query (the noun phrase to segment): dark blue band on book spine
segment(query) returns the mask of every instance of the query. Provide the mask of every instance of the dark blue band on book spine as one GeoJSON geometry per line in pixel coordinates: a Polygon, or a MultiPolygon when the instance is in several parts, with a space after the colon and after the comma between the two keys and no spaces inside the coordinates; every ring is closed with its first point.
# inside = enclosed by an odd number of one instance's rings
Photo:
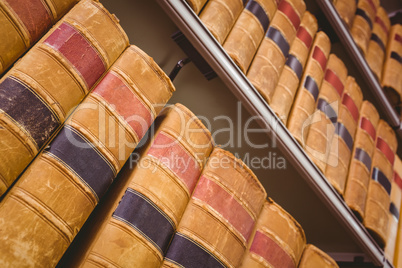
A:
{"type": "Polygon", "coordinates": [[[163,256],[166,252],[175,230],[175,226],[172,220],[151,200],[142,194],[130,188],[128,188],[125,193],[118,206],[114,212],[113,217],[118,220],[122,221],[139,232],[151,243],[159,250],[163,256]]]}
{"type": "Polygon", "coordinates": [[[93,192],[98,199],[102,197],[112,182],[116,175],[114,168],[98,149],[77,130],[67,124],[55,138],[46,149],[46,152],[56,159],[78,176],[93,192]]]}
{"type": "Polygon", "coordinates": [[[312,95],[313,96],[315,101],[317,101],[318,96],[319,92],[319,90],[318,86],[313,78],[309,76],[308,75],[305,79],[304,86],[312,95]]]}
{"type": "Polygon", "coordinates": [[[381,39],[374,33],[372,33],[371,38],[371,40],[375,42],[380,46],[383,51],[385,51],[385,46],[381,39]]]}
{"type": "Polygon", "coordinates": [[[204,267],[213,268],[222,268],[227,266],[222,263],[210,252],[204,247],[199,244],[190,238],[180,233],[176,233],[173,239],[165,258],[170,261],[181,267],[192,268],[204,267]]]}
{"type": "Polygon", "coordinates": [[[354,158],[359,161],[363,163],[367,168],[370,173],[372,161],[370,156],[369,156],[367,152],[360,148],[356,148],[354,158]]]}
{"type": "Polygon", "coordinates": [[[264,9],[261,7],[259,3],[253,0],[252,0],[248,2],[245,8],[255,15],[255,16],[259,21],[264,31],[264,34],[267,30],[270,22],[269,19],[264,9]]]}
{"type": "Polygon", "coordinates": [[[389,196],[391,192],[391,184],[387,177],[385,175],[381,170],[376,167],[374,167],[372,171],[372,179],[380,183],[387,192],[389,196]]]}
{"type": "Polygon", "coordinates": [[[368,16],[365,11],[359,8],[357,9],[355,14],[362,17],[362,18],[366,20],[369,25],[370,29],[374,28],[373,27],[372,21],[371,20],[368,16]]]}
{"type": "Polygon", "coordinates": [[[391,51],[391,58],[395,59],[396,60],[400,63],[402,64],[402,58],[398,53],[393,51],[392,53],[391,51]]]}
{"type": "Polygon", "coordinates": [[[244,7],[247,3],[249,1],[247,0],[242,0],[243,4],[244,7]]]}
{"type": "Polygon", "coordinates": [[[337,120],[337,114],[335,111],[328,102],[321,98],[319,100],[318,98],[317,109],[321,111],[330,119],[333,124],[336,124],[337,120]]]}
{"type": "Polygon", "coordinates": [[[286,64],[288,66],[294,71],[300,81],[303,71],[303,67],[299,60],[293,55],[291,54],[290,53],[287,59],[286,64]]]}
{"type": "Polygon", "coordinates": [[[390,203],[390,207],[389,209],[390,213],[394,216],[397,221],[399,221],[399,214],[400,216],[398,208],[395,206],[394,202],[392,202],[390,203]]]}
{"type": "Polygon", "coordinates": [[[271,39],[277,44],[285,58],[287,58],[290,47],[287,41],[280,31],[273,27],[270,27],[267,32],[266,36],[271,39]]]}
{"type": "Polygon", "coordinates": [[[37,145],[38,149],[43,146],[60,124],[58,118],[44,100],[33,90],[27,85],[15,77],[9,76],[0,84],[0,109],[21,126],[22,126],[27,133],[37,145]]]}
{"type": "Polygon", "coordinates": [[[336,125],[335,133],[342,138],[348,147],[351,152],[353,148],[353,138],[350,134],[346,127],[341,123],[339,122],[337,122],[336,125]]]}

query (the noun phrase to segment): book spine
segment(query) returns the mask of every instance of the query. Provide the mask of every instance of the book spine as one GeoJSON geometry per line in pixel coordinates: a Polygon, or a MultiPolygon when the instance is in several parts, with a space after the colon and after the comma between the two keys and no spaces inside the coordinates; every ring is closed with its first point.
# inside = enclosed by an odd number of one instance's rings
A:
{"type": "Polygon", "coordinates": [[[306,11],[303,16],[300,26],[296,34],[296,36],[290,48],[288,56],[285,65],[278,81],[278,84],[274,92],[270,105],[273,110],[285,125],[286,125],[289,113],[293,103],[303,72],[318,26],[316,18],[310,12],[306,11]]]}
{"type": "Polygon", "coordinates": [[[314,267],[327,268],[339,268],[339,267],[335,261],[327,254],[320,249],[313,245],[309,244],[305,247],[302,257],[298,266],[300,268],[314,267]]]}
{"type": "Polygon", "coordinates": [[[264,204],[255,227],[251,236],[250,242],[244,255],[242,262],[241,267],[283,267],[297,267],[304,248],[306,243],[306,238],[303,230],[299,223],[288,213],[280,206],[269,198],[264,204]]]}
{"type": "Polygon", "coordinates": [[[236,22],[229,34],[223,46],[225,50],[237,65],[241,69],[243,73],[247,73],[247,71],[261,42],[276,11],[277,5],[275,0],[250,0],[236,22]]]}
{"type": "MultiPolygon", "coordinates": [[[[396,235],[395,247],[393,252],[392,253],[390,249],[387,248],[393,246],[387,244],[386,248],[386,252],[389,251],[394,255],[393,259],[389,259],[393,261],[394,268],[395,267],[400,267],[402,264],[402,234],[401,207],[402,203],[399,207],[398,224],[396,235]]],[[[399,178],[402,178],[402,163],[401,159],[397,156],[396,155],[394,166],[395,176],[399,177],[397,178],[394,177],[394,181],[397,182],[399,187],[399,178]]]]}
{"type": "Polygon", "coordinates": [[[215,148],[210,157],[204,169],[182,218],[166,255],[163,267],[186,267],[194,263],[203,267],[238,267],[249,240],[258,215],[263,205],[266,194],[264,189],[250,169],[242,162],[229,153],[219,148],[215,148]]]}
{"type": "Polygon", "coordinates": [[[347,25],[349,29],[350,27],[351,29],[352,24],[355,14],[357,6],[357,4],[355,1],[345,0],[338,0],[333,3],[336,9],[340,16],[347,25]]]}
{"type": "Polygon", "coordinates": [[[204,6],[208,1],[209,0],[186,0],[186,1],[193,10],[195,13],[196,14],[198,15],[204,6]]]}
{"type": "Polygon", "coordinates": [[[287,125],[290,132],[300,144],[304,147],[308,134],[311,118],[316,106],[320,88],[323,80],[331,45],[329,38],[324,32],[320,31],[316,35],[302,78],[299,85],[287,125]]]}
{"type": "Polygon", "coordinates": [[[270,103],[275,89],[289,53],[290,46],[295,38],[298,29],[300,25],[301,19],[305,11],[306,7],[303,0],[286,0],[281,1],[269,27],[259,47],[248,71],[247,76],[250,81],[253,85],[260,93],[265,100],[270,103]]]}
{"type": "Polygon", "coordinates": [[[90,89],[119,56],[128,45],[128,39],[114,17],[107,12],[100,3],[90,1],[81,1],[12,68],[0,81],[0,124],[1,128],[0,133],[0,150],[4,152],[0,157],[0,193],[2,195],[34,157],[56,132],[71,111],[88,93],[90,89]]]}
{"type": "Polygon", "coordinates": [[[3,222],[0,232],[0,265],[4,267],[28,265],[40,267],[47,266],[55,266],[109,186],[137,144],[153,121],[158,111],[153,105],[162,104],[170,97],[174,89],[170,81],[160,68],[144,53],[137,48],[132,46],[126,50],[88,97],[76,109],[58,135],[33,162],[0,204],[0,221],[3,222]]]}

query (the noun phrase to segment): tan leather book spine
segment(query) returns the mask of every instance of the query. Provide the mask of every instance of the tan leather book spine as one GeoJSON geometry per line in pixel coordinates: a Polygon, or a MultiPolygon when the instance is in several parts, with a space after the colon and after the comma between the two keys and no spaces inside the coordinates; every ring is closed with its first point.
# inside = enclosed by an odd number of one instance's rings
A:
{"type": "Polygon", "coordinates": [[[253,85],[267,102],[270,103],[286,60],[288,56],[290,47],[296,35],[296,33],[300,25],[301,19],[305,11],[306,7],[303,0],[283,0],[280,3],[266,34],[265,35],[247,73],[247,77],[253,85]]]}
{"type": "Polygon", "coordinates": [[[86,220],[104,194],[131,153],[150,125],[160,109],[154,107],[165,103],[170,97],[174,89],[169,79],[151,58],[137,48],[133,46],[126,50],[86,99],[73,113],[66,124],[54,139],[29,167],[0,204],[0,220],[3,224],[0,233],[0,267],[19,267],[27,265],[37,267],[55,266],[86,220]]]}
{"type": "Polygon", "coordinates": [[[365,56],[368,64],[373,72],[376,76],[379,81],[381,81],[382,71],[384,63],[385,56],[389,30],[391,25],[388,15],[384,8],[380,6],[377,10],[377,14],[373,23],[373,29],[369,43],[367,52],[365,56]]]}
{"type": "Polygon", "coordinates": [[[363,53],[366,54],[371,35],[373,28],[373,26],[377,12],[378,7],[379,8],[380,4],[379,0],[359,0],[357,6],[356,12],[351,29],[351,33],[354,40],[363,53]]]}
{"type": "Polygon", "coordinates": [[[203,267],[238,267],[249,240],[254,226],[266,197],[266,193],[263,187],[249,168],[241,161],[228,152],[219,148],[215,148],[212,153],[203,171],[170,245],[162,267],[186,267],[193,264],[203,267]]]}
{"type": "Polygon", "coordinates": [[[91,88],[104,73],[115,61],[128,45],[128,39],[115,17],[109,13],[100,3],[86,0],[79,3],[18,62],[0,81],[0,141],[0,150],[5,153],[0,155],[0,195],[4,192],[56,132],[71,111],[88,93],[91,88]]]}
{"type": "Polygon", "coordinates": [[[364,220],[363,222],[365,226],[372,234],[374,238],[381,246],[385,246],[388,232],[388,213],[390,205],[390,198],[393,175],[393,168],[396,150],[397,148],[397,140],[393,130],[384,120],[380,120],[378,126],[376,142],[373,156],[371,174],[371,179],[369,183],[364,220]]]}
{"type": "Polygon", "coordinates": [[[228,35],[232,28],[245,6],[248,0],[209,0],[199,16],[201,20],[208,29],[220,44],[223,44],[228,35]]]}
{"type": "Polygon", "coordinates": [[[338,1],[334,1],[333,3],[339,15],[347,25],[350,29],[352,25],[352,24],[355,14],[357,7],[357,5],[355,1],[345,0],[336,0],[338,1]]]}
{"type": "Polygon", "coordinates": [[[304,147],[308,135],[309,127],[311,124],[311,115],[314,113],[321,84],[324,78],[324,74],[327,63],[327,59],[330,53],[331,45],[329,38],[324,32],[321,31],[316,34],[314,42],[301,80],[296,95],[289,117],[287,124],[287,126],[290,132],[299,143],[304,147]]]}
{"type": "Polygon", "coordinates": [[[276,0],[250,0],[245,7],[229,34],[223,45],[223,47],[228,54],[237,65],[241,69],[243,73],[246,73],[257,50],[265,34],[277,8],[276,0]]]}
{"type": "Polygon", "coordinates": [[[308,244],[305,248],[302,257],[298,266],[300,268],[318,267],[323,268],[339,268],[339,267],[335,261],[327,254],[323,251],[315,246],[310,244],[308,244]]]}
{"type": "Polygon", "coordinates": [[[306,142],[305,148],[306,152],[321,171],[324,173],[326,167],[335,130],[339,131],[342,126],[337,124],[338,113],[340,106],[340,101],[344,91],[344,87],[347,77],[347,69],[343,62],[338,57],[333,54],[330,54],[325,73],[318,98],[316,110],[312,116],[311,123],[306,142]]]}
{"type": "Polygon", "coordinates": [[[297,267],[306,243],[306,238],[303,230],[299,223],[294,218],[275,202],[269,198],[264,204],[253,232],[248,246],[240,267],[251,267],[255,268],[272,267],[297,267]]]}
{"type": "Polygon", "coordinates": [[[374,151],[377,132],[377,128],[380,118],[378,112],[374,106],[374,105],[367,101],[363,101],[360,111],[360,117],[358,123],[358,127],[356,131],[354,144],[348,175],[344,196],[345,201],[354,213],[362,220],[364,217],[366,205],[366,198],[369,185],[372,163],[372,159],[374,151]]]}
{"type": "Polygon", "coordinates": [[[289,54],[275,90],[270,105],[273,110],[285,125],[286,125],[289,113],[301,79],[308,57],[318,26],[316,18],[310,12],[306,11],[303,16],[300,26],[296,34],[296,36],[289,50],[289,54]]]}
{"type": "Polygon", "coordinates": [[[343,195],[345,190],[349,166],[350,160],[352,155],[355,136],[359,118],[359,113],[363,100],[363,95],[360,88],[353,77],[349,76],[346,80],[345,89],[343,94],[334,135],[325,171],[325,175],[326,177],[340,194],[343,195]]]}
{"type": "Polygon", "coordinates": [[[207,2],[209,0],[186,0],[186,1],[196,14],[198,15],[204,6],[207,2]]]}
{"type": "MultiPolygon", "coordinates": [[[[394,267],[398,268],[402,266],[402,228],[401,213],[400,209],[402,206],[402,200],[401,203],[399,207],[399,215],[398,222],[397,233],[394,252],[393,251],[394,256],[392,260],[393,262],[394,267]]],[[[396,155],[394,166],[395,175],[399,177],[397,180],[402,177],[402,163],[401,159],[397,156],[396,155]]],[[[388,247],[390,245],[387,245],[387,249],[388,247]]]]}

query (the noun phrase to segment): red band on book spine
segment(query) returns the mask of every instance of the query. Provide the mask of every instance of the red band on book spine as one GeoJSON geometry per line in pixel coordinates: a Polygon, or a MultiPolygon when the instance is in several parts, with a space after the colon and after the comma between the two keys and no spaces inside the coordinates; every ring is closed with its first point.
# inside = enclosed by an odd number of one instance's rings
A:
{"type": "Polygon", "coordinates": [[[336,90],[339,96],[342,96],[344,88],[344,86],[342,82],[339,78],[331,69],[327,69],[325,75],[325,80],[331,84],[336,90]]]}
{"type": "Polygon", "coordinates": [[[398,186],[402,191],[402,180],[398,173],[394,171],[394,181],[398,186]]]}
{"type": "Polygon", "coordinates": [[[375,141],[376,135],[376,130],[372,124],[367,118],[363,117],[362,116],[360,123],[360,128],[364,130],[370,135],[373,140],[374,141],[375,141]]]}
{"type": "Polygon", "coordinates": [[[293,25],[296,30],[297,30],[300,24],[300,20],[299,16],[293,8],[287,1],[283,0],[279,5],[278,10],[279,10],[285,14],[289,19],[293,25]]]}
{"type": "Polygon", "coordinates": [[[59,52],[71,63],[86,82],[88,89],[92,87],[100,76],[105,72],[106,68],[98,52],[82,34],[72,26],[66,23],[63,23],[43,42],[59,52]]]}
{"type": "Polygon", "coordinates": [[[196,184],[198,179],[201,172],[200,168],[197,162],[180,144],[178,140],[172,138],[166,134],[161,131],[154,140],[152,145],[148,152],[148,155],[152,156],[159,160],[163,164],[168,167],[171,171],[177,175],[179,179],[185,183],[187,187],[190,194],[192,193],[196,184]]]}
{"type": "Polygon", "coordinates": [[[372,0],[367,0],[369,4],[374,12],[375,15],[377,13],[377,9],[372,0]]]}
{"type": "Polygon", "coordinates": [[[299,38],[306,46],[309,51],[312,43],[312,37],[308,31],[303,27],[301,27],[303,26],[299,27],[297,34],[297,38],[299,38]]]}
{"type": "Polygon", "coordinates": [[[389,30],[383,21],[380,17],[376,16],[375,21],[375,23],[379,24],[385,33],[388,35],[388,32],[389,30]]]}
{"type": "Polygon", "coordinates": [[[402,44],[402,37],[400,35],[396,34],[395,35],[394,39],[401,44],[402,44]]]}
{"type": "Polygon", "coordinates": [[[393,167],[395,156],[395,154],[389,146],[385,140],[384,140],[380,137],[378,137],[376,146],[387,158],[393,167]]]}
{"type": "Polygon", "coordinates": [[[321,49],[317,46],[315,46],[314,49],[313,53],[313,57],[320,65],[323,71],[325,70],[327,62],[327,59],[325,55],[321,49]]]}
{"type": "Polygon", "coordinates": [[[343,95],[342,104],[345,105],[347,109],[348,109],[356,123],[358,122],[359,116],[359,110],[356,105],[354,101],[349,95],[350,94],[345,94],[343,95]]]}
{"type": "Polygon", "coordinates": [[[210,206],[224,218],[237,230],[242,234],[247,242],[250,237],[251,233],[254,226],[254,220],[242,205],[229,193],[219,185],[213,181],[208,179],[205,175],[201,176],[193,194],[193,198],[199,199],[204,202],[210,206]]]}
{"type": "Polygon", "coordinates": [[[294,268],[296,267],[292,259],[288,253],[273,240],[269,237],[258,230],[257,230],[255,234],[254,239],[250,248],[250,252],[252,252],[260,256],[266,260],[270,264],[274,267],[294,268]]]}
{"type": "Polygon", "coordinates": [[[153,121],[153,117],[148,107],[140,101],[136,94],[122,79],[112,72],[108,72],[102,80],[96,87],[93,92],[93,94],[97,94],[103,97],[109,104],[113,105],[115,109],[133,129],[139,139],[143,137],[153,121]]]}

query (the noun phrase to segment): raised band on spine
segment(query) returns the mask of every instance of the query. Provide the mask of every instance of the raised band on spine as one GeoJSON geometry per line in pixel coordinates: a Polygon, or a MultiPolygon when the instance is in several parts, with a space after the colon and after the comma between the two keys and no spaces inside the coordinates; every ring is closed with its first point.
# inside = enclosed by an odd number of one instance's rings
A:
{"type": "Polygon", "coordinates": [[[279,4],[278,9],[278,10],[284,13],[289,19],[296,30],[297,30],[300,24],[300,19],[298,15],[291,5],[287,1],[284,0],[279,4]]]}
{"type": "Polygon", "coordinates": [[[378,137],[376,146],[387,158],[393,167],[395,156],[395,154],[389,146],[385,140],[384,140],[380,137],[378,137]]]}
{"type": "Polygon", "coordinates": [[[370,120],[364,117],[362,117],[360,123],[360,128],[367,132],[373,140],[374,142],[376,138],[376,130],[370,121],[370,120]]]}
{"type": "Polygon", "coordinates": [[[368,153],[364,151],[364,150],[360,148],[356,148],[354,158],[359,161],[361,162],[366,166],[368,171],[372,170],[371,169],[372,162],[371,158],[368,153]]]}
{"type": "Polygon", "coordinates": [[[308,75],[305,79],[304,86],[312,95],[313,96],[315,101],[317,101],[318,96],[319,92],[319,90],[318,86],[313,78],[309,76],[308,75]]]}
{"type": "Polygon", "coordinates": [[[384,44],[382,40],[374,33],[373,32],[370,39],[378,44],[383,51],[385,51],[385,49],[386,49],[384,44]]]}
{"type": "Polygon", "coordinates": [[[290,67],[290,69],[292,69],[297,76],[300,81],[303,71],[303,67],[299,60],[293,55],[291,54],[290,53],[287,59],[286,64],[286,65],[290,67]]]}
{"type": "Polygon", "coordinates": [[[315,46],[314,49],[313,54],[313,58],[320,64],[322,71],[325,71],[327,62],[327,59],[323,51],[317,46],[315,46]]]}
{"type": "Polygon", "coordinates": [[[319,110],[323,112],[330,121],[334,124],[336,124],[337,120],[337,114],[335,111],[327,101],[321,98],[319,98],[317,104],[317,110],[319,110]]]}
{"type": "Polygon", "coordinates": [[[390,57],[394,59],[400,63],[401,65],[402,63],[402,58],[397,52],[393,51],[392,50],[390,57]]]}
{"type": "Polygon", "coordinates": [[[302,26],[300,26],[297,32],[297,38],[301,40],[306,46],[309,51],[313,40],[313,39],[309,32],[302,26]]]}
{"type": "Polygon", "coordinates": [[[245,8],[246,9],[250,11],[259,21],[264,31],[264,33],[266,32],[269,26],[270,22],[269,18],[264,10],[259,3],[253,0],[252,0],[248,2],[245,8]]]}
{"type": "Polygon", "coordinates": [[[389,196],[391,192],[391,184],[387,177],[385,175],[379,168],[375,167],[374,166],[372,173],[372,178],[373,180],[378,182],[381,184],[388,194],[389,196]]]}
{"type": "Polygon", "coordinates": [[[389,30],[383,21],[380,17],[376,16],[375,21],[375,23],[379,24],[383,30],[386,34],[387,36],[389,31],[389,30]]]}
{"type": "Polygon", "coordinates": [[[348,147],[351,152],[353,148],[353,138],[350,134],[346,127],[341,123],[339,122],[337,122],[336,125],[335,133],[342,138],[348,147]]]}
{"type": "Polygon", "coordinates": [[[287,41],[280,31],[277,29],[273,27],[270,27],[267,32],[266,36],[272,40],[273,40],[275,44],[277,44],[285,58],[287,58],[289,51],[290,47],[287,41]]]}
{"type": "Polygon", "coordinates": [[[356,11],[356,15],[360,16],[368,23],[371,30],[373,29],[373,25],[371,20],[364,10],[363,10],[359,8],[356,11]]]}
{"type": "Polygon", "coordinates": [[[327,69],[325,74],[325,78],[324,79],[334,87],[337,92],[339,96],[342,96],[344,88],[344,86],[342,82],[339,78],[331,69],[327,69]]]}

